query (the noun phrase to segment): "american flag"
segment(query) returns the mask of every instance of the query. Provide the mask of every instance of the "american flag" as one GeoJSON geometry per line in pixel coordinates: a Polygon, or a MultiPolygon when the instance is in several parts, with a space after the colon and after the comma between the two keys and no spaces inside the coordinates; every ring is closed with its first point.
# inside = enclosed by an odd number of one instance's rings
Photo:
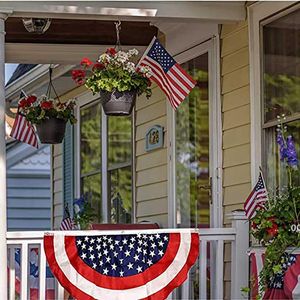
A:
{"type": "Polygon", "coordinates": [[[36,148],[38,148],[38,142],[36,134],[32,125],[26,119],[22,114],[18,112],[16,116],[10,136],[14,138],[15,139],[28,144],[36,148]]]}
{"type": "Polygon", "coordinates": [[[134,234],[129,231],[118,233],[94,231],[89,235],[83,235],[78,231],[72,236],[59,232],[45,234],[44,241],[46,257],[50,267],[62,286],[76,299],[108,299],[112,300],[123,299],[135,300],[140,299],[156,300],[166,299],[169,294],[186,280],[189,270],[197,259],[199,248],[199,234],[192,230],[179,230],[172,232],[154,231],[145,231],[134,234]]]}
{"type": "Polygon", "coordinates": [[[258,208],[263,208],[264,204],[268,198],[268,195],[265,183],[263,177],[262,172],[260,171],[257,183],[256,184],[244,204],[244,208],[247,218],[250,219],[254,217],[258,208]]]}
{"type": "MultiPolygon", "coordinates": [[[[263,299],[300,299],[300,255],[288,254],[286,253],[282,258],[282,272],[277,273],[268,284],[264,293],[263,299]]],[[[259,289],[260,273],[262,270],[265,260],[265,249],[261,248],[254,248],[250,250],[251,272],[251,299],[256,299],[259,293],[259,289]]]]}
{"type": "MultiPolygon", "coordinates": [[[[36,148],[38,148],[38,141],[37,136],[33,127],[31,123],[26,120],[25,116],[20,113],[18,108],[18,111],[13,126],[10,136],[14,138],[15,139],[28,144],[36,148]]],[[[26,96],[24,92],[22,90],[20,97],[20,99],[24,98],[26,96]]]]}
{"type": "MultiPolygon", "coordinates": [[[[30,261],[29,260],[30,265],[29,270],[30,270],[29,277],[29,291],[28,300],[39,300],[39,257],[38,248],[31,248],[29,253],[30,253],[29,257],[30,261]]],[[[40,298],[47,300],[55,300],[55,280],[53,275],[49,267],[47,265],[46,270],[46,294],[40,298]]],[[[15,250],[15,290],[17,295],[21,295],[21,251],[19,248],[15,250]]]]}
{"type": "Polygon", "coordinates": [[[152,80],[161,88],[166,95],[170,102],[173,108],[176,109],[180,104],[188,95],[195,85],[196,81],[178,64],[160,43],[156,37],[154,37],[148,48],[139,63],[139,66],[149,66],[153,74],[150,78],[152,80]]]}
{"type": "Polygon", "coordinates": [[[69,209],[68,211],[68,206],[65,207],[64,216],[61,222],[60,226],[60,230],[64,231],[69,230],[73,230],[74,228],[74,223],[70,216],[69,209]]]}

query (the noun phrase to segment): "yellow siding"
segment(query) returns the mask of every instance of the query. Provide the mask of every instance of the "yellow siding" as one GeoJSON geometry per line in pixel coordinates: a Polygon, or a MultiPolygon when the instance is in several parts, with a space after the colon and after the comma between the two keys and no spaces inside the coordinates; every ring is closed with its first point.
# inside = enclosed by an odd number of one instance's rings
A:
{"type": "Polygon", "coordinates": [[[52,154],[53,168],[52,172],[53,184],[52,194],[53,202],[53,229],[59,229],[60,224],[63,216],[63,182],[62,178],[63,174],[62,165],[62,144],[58,144],[60,145],[54,145],[52,149],[52,154]]]}
{"type": "Polygon", "coordinates": [[[148,100],[144,97],[140,97],[137,101],[135,109],[135,159],[136,180],[135,184],[136,192],[136,216],[137,222],[144,221],[156,222],[161,226],[167,226],[168,217],[167,216],[168,209],[167,192],[167,146],[166,141],[167,137],[167,133],[166,129],[167,125],[167,103],[163,94],[156,86],[153,90],[153,96],[148,100]],[[163,148],[149,152],[145,152],[145,135],[147,130],[154,125],[160,125],[164,127],[165,144],[163,148]]]}
{"type": "MultiPolygon", "coordinates": [[[[221,33],[221,75],[222,97],[223,138],[223,206],[224,222],[225,228],[231,224],[225,216],[231,211],[242,208],[246,197],[250,190],[250,106],[249,83],[249,55],[247,22],[242,22],[237,24],[223,25],[221,33]]],[[[231,259],[230,254],[230,245],[226,245],[224,253],[225,254],[224,265],[224,299],[230,299],[230,263],[231,259]]]]}

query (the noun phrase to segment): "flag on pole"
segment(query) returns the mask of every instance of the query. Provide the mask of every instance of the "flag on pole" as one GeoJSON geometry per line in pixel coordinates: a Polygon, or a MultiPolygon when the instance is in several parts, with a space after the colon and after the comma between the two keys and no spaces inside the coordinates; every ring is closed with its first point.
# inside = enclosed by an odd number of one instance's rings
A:
{"type": "Polygon", "coordinates": [[[60,225],[60,230],[64,231],[69,230],[73,230],[74,228],[74,223],[70,216],[69,209],[68,210],[68,205],[66,205],[64,213],[64,216],[60,225]]]}
{"type": "Polygon", "coordinates": [[[188,95],[195,86],[196,82],[173,58],[164,48],[161,44],[156,37],[154,37],[141,59],[138,66],[150,66],[152,73],[150,79],[154,81],[162,90],[165,93],[173,108],[176,109],[180,104],[188,95]]]}
{"type": "Polygon", "coordinates": [[[46,233],[44,237],[44,247],[48,263],[54,275],[65,289],[75,298],[79,300],[86,299],[107,299],[111,300],[128,299],[140,299],[157,300],[166,299],[171,292],[186,280],[190,269],[197,259],[199,251],[199,235],[195,230],[183,229],[169,231],[159,230],[147,230],[135,233],[129,230],[113,234],[112,232],[96,231],[81,233],[77,231],[72,235],[59,232],[46,233]]]}
{"type": "Polygon", "coordinates": [[[260,171],[257,183],[256,184],[244,204],[244,208],[247,218],[250,219],[254,217],[256,213],[257,209],[263,208],[264,204],[267,200],[268,199],[268,195],[265,183],[263,177],[262,172],[260,171]]]}
{"type": "MultiPolygon", "coordinates": [[[[11,133],[10,134],[11,137],[24,143],[26,143],[36,148],[38,148],[38,141],[37,136],[34,129],[32,125],[29,121],[26,120],[25,116],[20,113],[18,109],[11,133]]],[[[24,92],[22,91],[21,90],[20,99],[22,99],[26,96],[24,92]]]]}

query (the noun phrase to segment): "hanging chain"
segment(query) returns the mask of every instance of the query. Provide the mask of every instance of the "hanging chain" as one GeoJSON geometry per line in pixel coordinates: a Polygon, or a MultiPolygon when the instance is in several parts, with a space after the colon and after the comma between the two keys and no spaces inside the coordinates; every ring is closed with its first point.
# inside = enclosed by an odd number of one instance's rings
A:
{"type": "Polygon", "coordinates": [[[119,20],[120,21],[113,23],[115,24],[116,32],[116,39],[117,37],[115,48],[118,52],[121,48],[120,36],[121,26],[121,21],[119,20]]]}
{"type": "Polygon", "coordinates": [[[46,93],[47,98],[50,99],[51,97],[51,90],[53,91],[58,101],[60,102],[59,96],[58,95],[55,89],[52,81],[52,77],[53,69],[50,64],[49,71],[49,82],[48,87],[46,93]]]}

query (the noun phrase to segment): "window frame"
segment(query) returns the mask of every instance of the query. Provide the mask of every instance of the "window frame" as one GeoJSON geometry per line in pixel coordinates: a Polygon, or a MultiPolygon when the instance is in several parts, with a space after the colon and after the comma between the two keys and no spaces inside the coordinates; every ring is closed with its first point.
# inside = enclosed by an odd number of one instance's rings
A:
{"type": "MultiPolygon", "coordinates": [[[[102,216],[101,223],[108,223],[110,219],[109,204],[110,197],[109,197],[108,174],[112,168],[108,168],[108,119],[101,106],[101,174],[101,189],[102,201],[101,210],[102,216]]],[[[81,164],[80,145],[80,111],[83,107],[88,106],[100,101],[99,94],[93,95],[89,92],[84,92],[77,97],[76,116],[77,120],[78,120],[75,126],[74,143],[74,153],[75,151],[74,160],[75,180],[74,193],[76,198],[80,197],[81,193],[81,179],[80,168],[81,164]]],[[[134,222],[134,209],[135,197],[134,193],[132,193],[132,219],[134,222]]],[[[133,149],[132,151],[131,160],[131,164],[133,169],[134,163],[133,149]]],[[[133,177],[132,180],[132,190],[134,190],[133,185],[133,177]]],[[[134,148],[132,143],[132,149],[134,148]]],[[[117,169],[115,166],[113,169],[117,169]]],[[[128,163],[125,165],[130,165],[128,163]]],[[[133,135],[132,140],[133,142],[133,135]]]]}
{"type": "Polygon", "coordinates": [[[247,7],[248,13],[249,45],[250,78],[250,90],[251,138],[251,182],[253,186],[256,182],[259,169],[262,164],[263,152],[263,143],[264,129],[268,128],[273,126],[272,122],[264,123],[263,94],[262,77],[263,57],[262,46],[263,44],[261,30],[263,26],[277,19],[286,15],[299,8],[300,4],[296,2],[274,2],[270,6],[268,2],[257,2],[247,7]]]}

